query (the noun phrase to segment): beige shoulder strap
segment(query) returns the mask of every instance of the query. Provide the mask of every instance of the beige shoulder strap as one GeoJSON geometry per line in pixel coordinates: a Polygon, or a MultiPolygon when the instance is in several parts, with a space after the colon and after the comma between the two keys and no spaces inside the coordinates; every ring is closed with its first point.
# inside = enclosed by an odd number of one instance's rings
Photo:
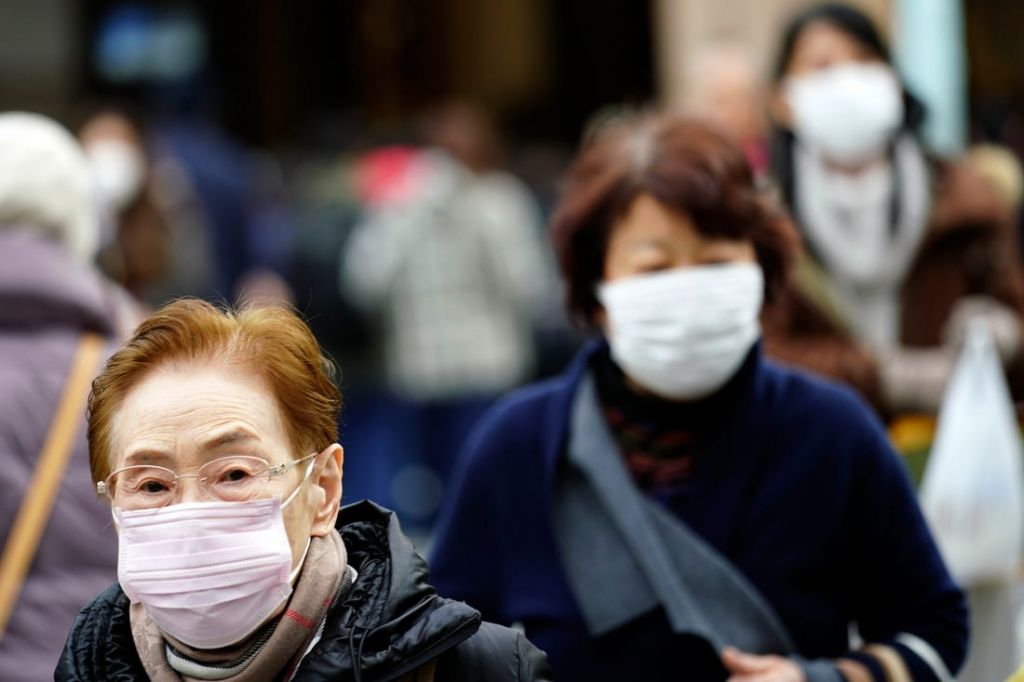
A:
{"type": "Polygon", "coordinates": [[[73,358],[70,371],[43,445],[33,477],[28,486],[0,558],[0,637],[2,637],[20,593],[23,583],[51,514],[62,478],[71,455],[92,379],[101,357],[104,345],[103,337],[93,334],[85,334],[80,339],[73,358]]]}

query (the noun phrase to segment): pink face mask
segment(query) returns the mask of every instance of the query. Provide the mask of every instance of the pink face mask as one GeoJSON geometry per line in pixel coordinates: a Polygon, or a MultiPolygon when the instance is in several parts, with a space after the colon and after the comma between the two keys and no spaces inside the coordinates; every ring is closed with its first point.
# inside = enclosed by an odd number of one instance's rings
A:
{"type": "Polygon", "coordinates": [[[118,577],[122,588],[132,602],[141,602],[158,627],[173,638],[198,649],[216,649],[244,640],[289,599],[294,579],[302,567],[302,560],[292,571],[292,554],[281,511],[293,499],[298,489],[283,503],[277,498],[238,502],[183,503],[155,509],[133,511],[113,510],[120,527],[118,577]]]}

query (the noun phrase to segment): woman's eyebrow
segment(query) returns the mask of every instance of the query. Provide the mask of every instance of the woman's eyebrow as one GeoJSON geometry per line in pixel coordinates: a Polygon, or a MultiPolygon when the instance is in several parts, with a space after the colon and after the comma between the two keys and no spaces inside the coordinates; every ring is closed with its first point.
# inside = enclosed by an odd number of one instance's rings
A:
{"type": "Polygon", "coordinates": [[[151,449],[140,449],[129,454],[125,457],[124,464],[128,465],[156,463],[162,463],[167,461],[173,459],[173,456],[165,452],[151,449]]]}
{"type": "Polygon", "coordinates": [[[262,440],[256,435],[247,429],[237,428],[226,433],[215,436],[202,444],[202,450],[213,450],[228,445],[235,445],[251,441],[258,442],[262,440]]]}
{"type": "Polygon", "coordinates": [[[664,236],[643,236],[639,237],[636,237],[629,241],[628,245],[633,248],[648,248],[667,249],[669,244],[669,239],[664,236]]]}

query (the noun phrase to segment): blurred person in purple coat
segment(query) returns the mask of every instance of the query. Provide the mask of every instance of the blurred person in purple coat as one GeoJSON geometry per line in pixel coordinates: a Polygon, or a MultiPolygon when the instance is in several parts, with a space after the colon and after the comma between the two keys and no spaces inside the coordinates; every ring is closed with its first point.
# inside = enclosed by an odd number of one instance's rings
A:
{"type": "MultiPolygon", "coordinates": [[[[47,117],[25,113],[0,113],[0,404],[0,537],[5,545],[24,497],[33,493],[29,485],[71,367],[72,358],[82,333],[96,333],[113,345],[138,322],[138,312],[127,293],[104,278],[92,263],[100,240],[86,157],[69,132],[47,117]]],[[[79,609],[115,577],[117,547],[108,512],[91,493],[83,410],[69,462],[61,480],[50,517],[0,643],[0,679],[7,681],[48,679],[63,647],[65,634],[79,609]]]]}

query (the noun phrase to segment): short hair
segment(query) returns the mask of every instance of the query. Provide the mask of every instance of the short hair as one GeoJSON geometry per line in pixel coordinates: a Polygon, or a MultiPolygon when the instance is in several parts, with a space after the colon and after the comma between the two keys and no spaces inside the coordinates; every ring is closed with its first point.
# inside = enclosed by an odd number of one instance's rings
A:
{"type": "Polygon", "coordinates": [[[758,187],[747,159],[739,147],[709,125],[692,118],[666,114],[637,113],[620,116],[602,125],[584,144],[573,165],[551,222],[551,232],[568,292],[569,311],[585,324],[593,325],[595,312],[600,308],[594,289],[603,277],[606,252],[610,231],[639,195],[648,194],[667,207],[687,214],[700,234],[727,239],[750,240],[766,278],[766,296],[771,300],[785,284],[799,239],[783,209],[764,188],[758,187]]]}
{"type": "Polygon", "coordinates": [[[99,246],[100,230],[90,184],[90,170],[83,150],[68,130],[55,121],[39,114],[20,112],[0,112],[0,229],[30,230],[58,242],[82,262],[91,262],[99,246]]]}
{"type": "Polygon", "coordinates": [[[92,480],[103,481],[112,470],[111,431],[114,418],[128,393],[157,368],[171,364],[185,365],[221,360],[246,366],[266,381],[276,400],[295,457],[322,450],[336,441],[342,396],[333,378],[333,365],[323,354],[311,330],[295,313],[282,307],[219,308],[205,301],[185,298],[168,304],[146,319],[124,345],[112,355],[93,384],[88,403],[88,437],[92,480]]]}

